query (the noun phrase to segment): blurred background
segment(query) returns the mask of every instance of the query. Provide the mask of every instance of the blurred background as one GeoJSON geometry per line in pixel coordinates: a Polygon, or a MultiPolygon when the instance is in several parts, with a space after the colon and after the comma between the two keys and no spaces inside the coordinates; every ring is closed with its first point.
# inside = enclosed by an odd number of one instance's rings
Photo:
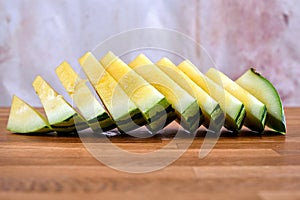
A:
{"type": "Polygon", "coordinates": [[[10,106],[12,95],[15,94],[36,107],[41,105],[31,85],[36,75],[42,75],[58,92],[65,93],[55,74],[55,68],[64,60],[70,62],[75,69],[79,70],[77,59],[87,51],[94,49],[96,45],[111,36],[130,29],[148,27],[167,28],[181,32],[189,36],[206,48],[218,67],[234,80],[249,68],[253,66],[273,83],[278,90],[282,98],[284,106],[300,106],[300,94],[297,89],[300,85],[300,39],[300,1],[296,0],[209,0],[191,0],[187,1],[177,0],[108,0],[0,0],[0,95],[0,106],[10,106]]]}

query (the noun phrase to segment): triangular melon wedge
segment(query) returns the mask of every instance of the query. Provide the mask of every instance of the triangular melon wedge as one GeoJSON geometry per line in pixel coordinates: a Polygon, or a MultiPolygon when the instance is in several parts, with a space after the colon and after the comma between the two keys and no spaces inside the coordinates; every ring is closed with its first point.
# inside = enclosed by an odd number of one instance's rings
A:
{"type": "Polygon", "coordinates": [[[41,113],[36,110],[31,106],[18,97],[14,95],[12,101],[12,103],[9,116],[7,125],[7,129],[12,132],[19,133],[42,133],[51,132],[52,130],[47,120],[41,113]]]}
{"type": "Polygon", "coordinates": [[[91,91],[86,84],[86,81],[81,79],[78,74],[74,71],[68,62],[65,61],[59,65],[56,69],[56,73],[62,84],[70,96],[80,112],[85,119],[89,124],[89,126],[95,130],[101,129],[103,131],[107,131],[112,129],[116,127],[116,125],[102,106],[97,100],[91,91]]]}
{"type": "Polygon", "coordinates": [[[245,108],[241,101],[240,101],[225,90],[217,84],[203,74],[189,61],[185,60],[177,66],[182,71],[192,80],[205,91],[213,97],[220,105],[222,109],[226,115],[225,122],[224,126],[230,130],[236,131],[240,130],[243,124],[246,112],[245,113],[245,108]]]}
{"type": "Polygon", "coordinates": [[[245,89],[266,105],[267,109],[267,114],[266,125],[274,130],[283,134],[287,133],[286,132],[286,123],[285,118],[284,111],[280,97],[277,91],[270,81],[269,81],[259,73],[255,71],[256,70],[252,68],[245,72],[242,76],[236,80],[236,83],[245,89]]]}
{"type": "Polygon", "coordinates": [[[117,126],[120,131],[127,132],[135,129],[146,124],[146,121],[143,116],[141,112],[138,108],[130,99],[117,82],[104,68],[91,52],[88,52],[78,60],[86,75],[92,84],[110,115],[115,122],[117,126]]]}
{"type": "Polygon", "coordinates": [[[224,88],[231,94],[241,101],[244,105],[246,110],[246,116],[244,124],[246,126],[252,130],[259,132],[261,132],[264,130],[266,118],[267,110],[265,105],[255,97],[236,83],[236,82],[233,81],[223,73],[218,70],[214,68],[211,68],[207,71],[206,76],[208,77],[224,88]]]}
{"type": "Polygon", "coordinates": [[[204,115],[204,125],[208,128],[210,128],[210,130],[218,132],[220,130],[224,123],[225,116],[218,103],[211,97],[200,87],[195,83],[185,74],[179,69],[177,67],[174,63],[167,58],[162,58],[156,63],[159,68],[163,71],[174,81],[184,89],[192,96],[196,98],[199,105],[204,115]]]}
{"type": "Polygon", "coordinates": [[[173,112],[172,106],[162,94],[149,83],[133,70],[125,63],[119,58],[111,52],[108,52],[100,61],[103,66],[108,73],[119,83],[122,88],[134,103],[136,104],[143,114],[145,119],[147,120],[148,126],[147,126],[152,132],[156,132],[160,130],[166,126],[168,112],[173,112]]]}
{"type": "Polygon", "coordinates": [[[40,99],[43,106],[49,122],[54,131],[61,132],[76,132],[76,127],[80,130],[88,127],[80,115],[74,110],[70,104],[66,102],[64,98],[55,91],[41,76],[37,76],[35,80],[34,80],[32,84],[36,92],[40,99]],[[76,126],[75,125],[76,122],[76,126]]]}
{"type": "Polygon", "coordinates": [[[133,69],[146,80],[155,87],[158,91],[162,93],[172,105],[178,117],[182,122],[182,127],[189,131],[194,132],[200,126],[203,121],[201,110],[197,103],[196,99],[190,95],[167,75],[154,64],[144,55],[140,54],[131,62],[128,65],[133,69]]]}

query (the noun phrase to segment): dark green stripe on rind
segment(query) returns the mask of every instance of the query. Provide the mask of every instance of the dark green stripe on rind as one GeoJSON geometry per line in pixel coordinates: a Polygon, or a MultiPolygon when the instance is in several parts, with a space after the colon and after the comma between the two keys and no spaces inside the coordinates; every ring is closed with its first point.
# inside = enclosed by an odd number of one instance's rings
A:
{"type": "Polygon", "coordinates": [[[144,117],[141,112],[138,108],[137,108],[133,110],[128,114],[119,119],[115,119],[117,127],[121,132],[127,132],[135,129],[144,125],[146,125],[146,121],[144,118],[144,117]]]}
{"type": "Polygon", "coordinates": [[[231,117],[227,115],[225,121],[224,127],[228,129],[229,130],[235,131],[239,131],[242,127],[245,119],[246,109],[245,111],[245,106],[242,104],[238,114],[235,119],[232,119],[231,117]]]}
{"type": "Polygon", "coordinates": [[[77,114],[75,114],[71,116],[61,122],[55,124],[51,124],[51,128],[53,126],[64,126],[68,127],[69,126],[73,126],[75,124],[74,119],[75,116],[76,118],[77,114]]]}
{"type": "Polygon", "coordinates": [[[132,113],[128,116],[126,116],[126,118],[121,120],[117,120],[117,125],[120,126],[125,125],[129,125],[130,123],[133,124],[137,125],[142,126],[146,124],[142,114],[138,112],[134,114],[132,113]]]}
{"type": "Polygon", "coordinates": [[[238,114],[236,119],[235,120],[237,128],[237,130],[240,130],[242,127],[245,119],[246,111],[245,106],[242,104],[239,114],[238,114]]]}
{"type": "Polygon", "coordinates": [[[54,131],[50,128],[46,126],[40,129],[36,130],[35,130],[31,132],[23,133],[24,134],[39,133],[47,133],[52,132],[54,131]]]}
{"type": "Polygon", "coordinates": [[[171,120],[174,120],[174,118],[170,119],[169,117],[173,116],[168,114],[170,113],[168,112],[174,112],[174,109],[173,109],[171,104],[168,102],[166,98],[162,98],[151,110],[151,112],[145,114],[151,117],[148,119],[149,123],[148,123],[147,127],[150,131],[154,133],[157,132],[162,129],[167,125],[169,124],[171,120]]]}
{"type": "Polygon", "coordinates": [[[89,123],[93,123],[97,121],[97,122],[100,126],[101,128],[110,127],[116,128],[116,124],[115,123],[105,111],[104,113],[101,113],[103,114],[97,116],[97,118],[89,121],[89,123]]]}
{"type": "Polygon", "coordinates": [[[52,128],[61,128],[76,127],[74,126],[82,128],[84,127],[88,128],[88,127],[87,123],[83,122],[78,123],[80,122],[76,123],[75,125],[75,123],[71,125],[63,125],[59,123],[57,124],[51,125],[52,128]]]}
{"type": "Polygon", "coordinates": [[[203,123],[204,119],[202,113],[202,112],[196,100],[181,114],[180,120],[182,121],[181,125],[187,130],[192,133],[196,131],[200,126],[203,123]]]}
{"type": "Polygon", "coordinates": [[[254,117],[250,115],[247,114],[249,113],[245,114],[248,115],[245,120],[244,125],[251,129],[252,130],[260,133],[264,131],[266,119],[267,119],[267,110],[265,105],[261,114],[260,119],[259,119],[256,117],[254,117]]]}
{"type": "Polygon", "coordinates": [[[86,121],[85,121],[77,114],[75,114],[61,122],[56,124],[52,124],[50,125],[53,130],[57,132],[73,132],[77,130],[75,129],[82,130],[83,130],[89,127],[86,121]]]}
{"type": "Polygon", "coordinates": [[[97,118],[90,120],[88,121],[90,122],[88,122],[90,126],[94,131],[94,129],[97,130],[108,131],[112,129],[116,128],[116,125],[114,121],[110,118],[106,112],[104,113],[100,116],[100,114],[97,118]],[[99,120],[100,119],[102,120],[99,120]]]}
{"type": "Polygon", "coordinates": [[[162,99],[158,102],[150,109],[145,113],[143,114],[148,117],[147,118],[148,123],[150,123],[161,117],[161,115],[165,114],[166,112],[166,108],[170,105],[166,99],[164,98],[162,99]]]}
{"type": "Polygon", "coordinates": [[[281,121],[269,114],[267,114],[267,120],[266,118],[267,124],[268,126],[273,129],[282,134],[285,134],[286,132],[286,125],[284,116],[282,121],[281,121]]]}
{"type": "Polygon", "coordinates": [[[98,133],[98,131],[102,132],[109,131],[117,127],[116,126],[115,124],[110,125],[104,124],[106,125],[102,125],[98,122],[94,122],[96,123],[89,124],[93,131],[97,131],[98,133]]]}
{"type": "Polygon", "coordinates": [[[172,106],[173,105],[169,105],[164,111],[161,111],[162,114],[155,116],[160,116],[159,118],[155,117],[155,119],[153,119],[151,123],[147,125],[147,127],[151,132],[155,133],[159,131],[169,124],[170,123],[176,119],[176,116],[175,111],[172,106]]]}
{"type": "Polygon", "coordinates": [[[59,123],[55,124],[52,124],[50,125],[53,130],[57,132],[63,132],[65,133],[72,132],[76,131],[76,129],[74,121],[74,117],[78,115],[76,114],[73,115],[67,118],[63,121],[59,123]]]}
{"type": "Polygon", "coordinates": [[[267,119],[267,108],[265,105],[264,109],[265,108],[262,114],[261,120],[261,124],[263,124],[264,129],[265,127],[265,126],[267,119]]]}
{"type": "Polygon", "coordinates": [[[209,118],[207,119],[205,119],[205,121],[203,125],[210,130],[215,132],[219,132],[223,125],[224,125],[225,119],[225,114],[222,110],[219,104],[217,104],[217,105],[209,115],[209,118]]]}
{"type": "Polygon", "coordinates": [[[136,124],[140,126],[146,125],[147,124],[145,119],[144,118],[144,117],[140,111],[139,111],[133,115],[131,113],[131,118],[135,123],[136,124]]]}
{"type": "Polygon", "coordinates": [[[76,127],[57,127],[53,128],[54,131],[59,132],[67,133],[72,132],[76,132],[76,127]]]}
{"type": "Polygon", "coordinates": [[[108,114],[105,112],[101,113],[103,114],[98,115],[96,119],[98,120],[96,121],[100,121],[99,122],[107,119],[110,118],[108,114]]]}

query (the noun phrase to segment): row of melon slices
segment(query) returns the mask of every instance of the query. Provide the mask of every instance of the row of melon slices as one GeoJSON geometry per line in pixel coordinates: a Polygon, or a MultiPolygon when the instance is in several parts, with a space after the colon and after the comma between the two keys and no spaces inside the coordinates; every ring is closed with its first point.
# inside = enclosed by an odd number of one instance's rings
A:
{"type": "Polygon", "coordinates": [[[286,126],[283,107],[278,93],[271,83],[252,68],[234,82],[224,74],[216,69],[211,68],[204,76],[190,61],[186,60],[176,66],[168,58],[163,58],[154,64],[142,53],[133,60],[128,65],[110,51],[99,61],[90,51],[78,60],[82,68],[101,100],[101,104],[87,85],[85,80],[80,78],[67,62],[64,62],[55,70],[62,84],[72,99],[76,110],[41,77],[37,76],[32,84],[43,105],[47,118],[15,95],[13,99],[7,129],[13,132],[20,133],[47,132],[51,131],[62,132],[70,132],[90,127],[94,130],[107,131],[116,128],[121,132],[127,132],[145,125],[148,130],[154,133],[162,129],[174,120],[178,121],[183,128],[190,132],[194,132],[202,125],[213,131],[219,131],[222,126],[232,131],[239,131],[243,125],[256,132],[263,132],[266,125],[277,132],[285,134],[286,126]]]}

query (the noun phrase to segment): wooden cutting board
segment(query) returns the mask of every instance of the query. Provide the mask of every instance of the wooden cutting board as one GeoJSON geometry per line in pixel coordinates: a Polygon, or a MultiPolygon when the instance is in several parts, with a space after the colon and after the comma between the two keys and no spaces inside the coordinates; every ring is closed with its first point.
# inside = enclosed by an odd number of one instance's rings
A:
{"type": "MultiPolygon", "coordinates": [[[[221,137],[211,153],[203,159],[198,158],[199,149],[204,139],[203,134],[199,133],[185,154],[169,166],[159,171],[143,174],[131,174],[110,169],[96,159],[87,151],[79,138],[75,136],[32,136],[12,134],[5,129],[10,108],[0,108],[0,199],[81,199],[89,198],[100,199],[108,198],[121,199],[165,199],[265,199],[300,199],[300,108],[286,108],[287,130],[287,135],[269,135],[259,136],[244,129],[238,137],[224,131],[221,137]]],[[[149,152],[159,149],[170,142],[174,136],[172,132],[178,127],[173,123],[165,131],[165,135],[157,135],[153,138],[139,139],[131,137],[115,137],[111,139],[113,143],[126,150],[136,152],[149,152]]],[[[171,147],[173,151],[179,150],[187,141],[183,138],[177,140],[175,145],[171,147]]]]}

